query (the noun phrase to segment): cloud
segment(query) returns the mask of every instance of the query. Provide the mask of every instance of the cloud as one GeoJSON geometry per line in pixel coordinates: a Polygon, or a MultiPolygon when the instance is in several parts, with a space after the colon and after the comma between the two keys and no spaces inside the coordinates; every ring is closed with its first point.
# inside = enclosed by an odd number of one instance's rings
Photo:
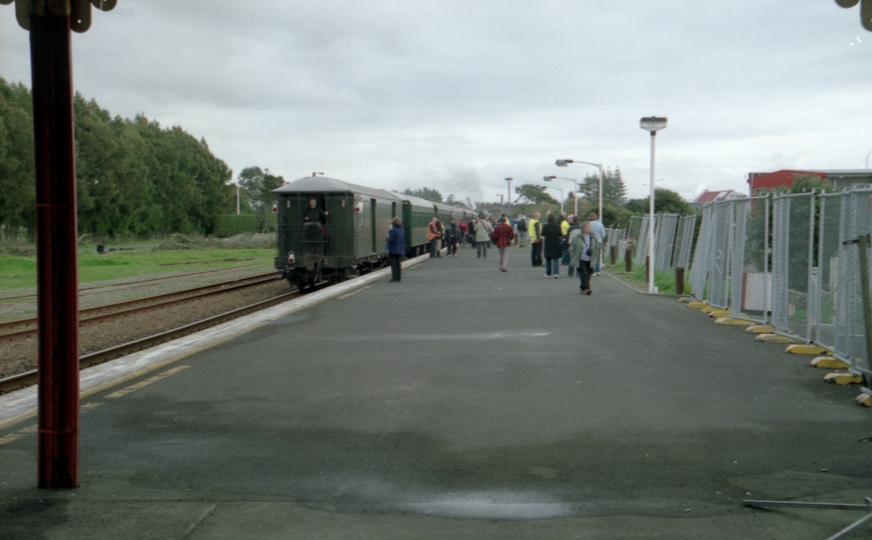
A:
{"type": "MultiPolygon", "coordinates": [[[[207,138],[211,149],[236,171],[255,164],[292,179],[320,169],[350,181],[386,188],[433,187],[445,193],[489,200],[506,191],[504,177],[514,177],[532,184],[548,173],[580,178],[596,169],[580,167],[556,169],[554,159],[567,157],[621,167],[631,198],[647,195],[649,136],[637,126],[640,117],[655,114],[669,117],[670,124],[657,138],[657,177],[688,199],[703,189],[743,189],[747,172],[800,167],[859,168],[872,145],[870,118],[870,50],[854,10],[843,10],[829,2],[796,2],[792,0],[713,2],[665,0],[659,2],[535,1],[379,0],[363,3],[344,0],[249,2],[225,0],[123,0],[113,12],[95,14],[91,31],[74,37],[75,88],[115,114],[131,117],[140,111],[164,125],[180,125],[195,136],[207,138]]],[[[14,24],[12,8],[0,6],[0,77],[29,82],[27,35],[14,24]]]]}

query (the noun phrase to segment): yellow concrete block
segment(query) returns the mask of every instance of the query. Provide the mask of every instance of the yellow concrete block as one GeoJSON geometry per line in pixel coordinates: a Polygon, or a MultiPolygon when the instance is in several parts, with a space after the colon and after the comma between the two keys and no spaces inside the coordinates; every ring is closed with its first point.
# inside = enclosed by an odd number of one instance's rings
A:
{"type": "Polygon", "coordinates": [[[677,301],[683,303],[689,303],[694,301],[695,300],[691,297],[680,297],[682,298],[678,298],[677,301]]]}
{"type": "Polygon", "coordinates": [[[811,361],[811,365],[818,368],[831,369],[849,369],[850,365],[843,361],[831,356],[819,356],[811,361]]]}
{"type": "Polygon", "coordinates": [[[830,353],[825,349],[816,345],[798,344],[793,344],[788,346],[785,350],[786,353],[802,355],[824,355],[830,353]]]}
{"type": "Polygon", "coordinates": [[[754,325],[746,328],[744,332],[755,334],[774,334],[775,328],[771,326],[765,325],[754,325]]]}
{"type": "Polygon", "coordinates": [[[849,372],[843,373],[830,373],[825,376],[824,381],[834,383],[840,385],[858,384],[862,383],[862,377],[849,372]]]}
{"type": "Polygon", "coordinates": [[[733,326],[749,326],[753,324],[752,322],[740,319],[733,318],[727,317],[718,318],[715,322],[715,324],[733,326]]]}
{"type": "Polygon", "coordinates": [[[757,341],[769,343],[799,343],[798,341],[793,339],[789,338],[774,333],[772,334],[761,334],[756,336],[755,340],[757,341]]]}
{"type": "Polygon", "coordinates": [[[707,305],[700,310],[704,313],[709,313],[715,311],[723,311],[723,308],[718,308],[713,306],[707,305]]]}
{"type": "Polygon", "coordinates": [[[857,396],[856,401],[861,405],[867,407],[872,407],[872,396],[870,396],[866,394],[859,394],[861,395],[857,396]]]}
{"type": "Polygon", "coordinates": [[[696,301],[698,302],[691,302],[687,304],[688,309],[689,308],[700,309],[705,307],[708,305],[704,302],[700,302],[696,301]]]}
{"type": "Polygon", "coordinates": [[[707,312],[709,317],[717,319],[717,318],[728,317],[730,316],[731,312],[730,310],[723,310],[720,309],[716,310],[707,312]]]}

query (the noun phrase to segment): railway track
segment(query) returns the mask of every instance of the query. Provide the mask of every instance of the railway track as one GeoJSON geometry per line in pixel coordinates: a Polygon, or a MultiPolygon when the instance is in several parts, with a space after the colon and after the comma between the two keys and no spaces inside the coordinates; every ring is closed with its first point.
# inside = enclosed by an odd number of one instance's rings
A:
{"type": "MultiPolygon", "coordinates": [[[[292,291],[280,295],[189,324],[167,331],[89,354],[83,355],[79,358],[79,370],[101,364],[105,362],[179,338],[184,336],[273,306],[295,298],[303,294],[298,291],[292,291]]],[[[28,387],[37,383],[37,369],[0,379],[0,395],[28,387]]],[[[327,281],[315,285],[312,290],[319,290],[330,285],[327,281]]]]}
{"type": "MultiPolygon", "coordinates": [[[[79,325],[83,326],[136,313],[163,308],[189,301],[281,280],[281,276],[276,271],[199,287],[153,296],[80,310],[80,318],[79,325]]],[[[37,334],[37,317],[0,323],[0,333],[0,342],[29,337],[37,334]],[[22,327],[27,327],[22,330],[13,330],[22,327]]]]}

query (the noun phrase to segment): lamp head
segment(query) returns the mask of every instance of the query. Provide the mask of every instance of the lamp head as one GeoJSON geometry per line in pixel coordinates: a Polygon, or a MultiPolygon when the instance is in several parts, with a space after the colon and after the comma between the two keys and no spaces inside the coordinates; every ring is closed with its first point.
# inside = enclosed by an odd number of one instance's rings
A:
{"type": "Polygon", "coordinates": [[[667,117],[643,117],[640,121],[640,128],[648,131],[654,133],[667,127],[667,117]]]}
{"type": "Polygon", "coordinates": [[[558,167],[567,167],[568,165],[569,164],[575,162],[571,159],[559,159],[555,162],[558,167]]]}
{"type": "Polygon", "coordinates": [[[543,179],[544,181],[548,181],[549,182],[556,178],[556,176],[544,176],[543,179]]]}

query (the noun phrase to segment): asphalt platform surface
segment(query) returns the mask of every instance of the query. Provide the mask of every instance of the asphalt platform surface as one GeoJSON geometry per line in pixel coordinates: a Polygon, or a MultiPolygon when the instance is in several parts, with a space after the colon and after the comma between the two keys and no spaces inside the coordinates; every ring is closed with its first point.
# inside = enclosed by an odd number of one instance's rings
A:
{"type": "MultiPolygon", "coordinates": [[[[783,345],[763,344],[736,327],[723,327],[671,297],[640,294],[606,274],[593,280],[593,296],[580,296],[577,279],[544,279],[542,269],[530,267],[528,249],[514,249],[509,272],[499,272],[496,249],[480,260],[467,248],[456,258],[441,257],[405,271],[399,285],[384,278],[152,371],[82,399],[79,489],[37,490],[35,420],[31,418],[0,428],[0,538],[6,540],[123,538],[180,539],[435,539],[826,538],[861,516],[859,512],[747,508],[743,498],[859,503],[872,494],[872,446],[858,441],[872,434],[872,412],[853,403],[858,389],[827,385],[807,357],[785,354],[783,345]]],[[[855,535],[871,538],[872,527],[855,535]]]]}

